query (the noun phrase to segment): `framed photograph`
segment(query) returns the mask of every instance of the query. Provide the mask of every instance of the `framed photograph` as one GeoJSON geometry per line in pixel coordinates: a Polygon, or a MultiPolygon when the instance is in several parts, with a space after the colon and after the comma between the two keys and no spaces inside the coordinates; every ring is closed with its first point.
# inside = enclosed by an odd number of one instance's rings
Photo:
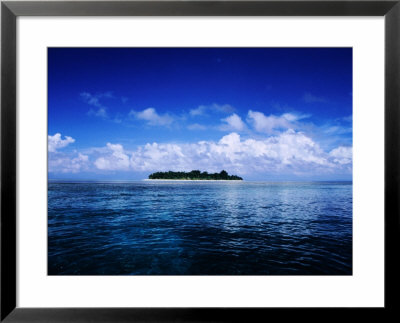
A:
{"type": "Polygon", "coordinates": [[[203,321],[253,320],[269,311],[310,316],[309,311],[322,310],[338,316],[350,309],[378,317],[396,311],[398,280],[396,266],[399,250],[398,174],[399,170],[399,26],[400,4],[396,1],[145,1],[39,2],[3,1],[1,7],[1,195],[1,320],[7,322],[50,321],[54,322],[203,321]]]}

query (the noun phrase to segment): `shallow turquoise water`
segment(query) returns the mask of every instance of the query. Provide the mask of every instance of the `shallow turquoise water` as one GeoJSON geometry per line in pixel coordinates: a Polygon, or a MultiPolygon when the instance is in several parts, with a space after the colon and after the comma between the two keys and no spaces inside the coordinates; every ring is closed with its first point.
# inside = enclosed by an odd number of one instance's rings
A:
{"type": "Polygon", "coordinates": [[[128,183],[49,183],[48,196],[48,274],[53,275],[352,275],[352,184],[347,182],[274,183],[252,182],[150,182],[141,181],[128,183]]]}

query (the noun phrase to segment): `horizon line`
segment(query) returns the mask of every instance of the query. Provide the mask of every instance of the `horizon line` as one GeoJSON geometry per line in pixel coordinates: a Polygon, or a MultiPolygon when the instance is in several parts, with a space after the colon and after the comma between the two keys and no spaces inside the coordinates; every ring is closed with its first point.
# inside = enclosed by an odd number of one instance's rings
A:
{"type": "Polygon", "coordinates": [[[154,182],[158,181],[163,182],[169,181],[174,182],[254,182],[277,183],[299,183],[322,182],[353,182],[353,180],[293,180],[235,180],[177,180],[171,179],[157,180],[151,180],[147,179],[127,180],[106,180],[84,179],[48,179],[48,182],[57,182],[61,183],[65,182],[72,183],[91,183],[89,182],[98,183],[114,183],[118,182],[121,183],[144,182],[154,182]]]}

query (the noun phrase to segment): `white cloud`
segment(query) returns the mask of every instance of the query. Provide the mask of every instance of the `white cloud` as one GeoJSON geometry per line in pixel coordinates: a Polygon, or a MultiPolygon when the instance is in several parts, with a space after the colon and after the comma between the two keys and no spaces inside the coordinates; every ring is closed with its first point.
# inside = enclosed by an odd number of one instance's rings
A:
{"type": "Polygon", "coordinates": [[[337,163],[344,165],[345,164],[351,164],[352,162],[352,147],[345,147],[341,146],[332,150],[329,154],[333,159],[334,162],[337,163]]]}
{"type": "Polygon", "coordinates": [[[93,106],[97,109],[90,109],[88,112],[89,115],[92,115],[103,118],[108,118],[107,107],[103,105],[100,101],[101,98],[112,98],[113,96],[111,92],[107,92],[101,93],[94,95],[88,92],[82,92],[80,95],[83,100],[89,105],[93,106]]]}
{"type": "Polygon", "coordinates": [[[216,113],[214,112],[223,113],[233,113],[235,110],[235,108],[228,104],[220,104],[214,103],[210,105],[201,105],[195,109],[191,109],[189,113],[193,117],[198,116],[202,116],[207,115],[207,112],[216,113]]]}
{"type": "Polygon", "coordinates": [[[87,170],[89,166],[89,156],[79,153],[77,157],[72,157],[61,154],[53,154],[49,156],[48,168],[49,172],[62,173],[77,173],[83,170],[87,170]]]}
{"type": "Polygon", "coordinates": [[[245,123],[242,120],[238,115],[234,113],[228,117],[220,120],[226,123],[220,127],[222,129],[220,130],[237,131],[241,131],[245,129],[246,127],[245,123]]]}
{"type": "Polygon", "coordinates": [[[75,139],[69,136],[64,136],[65,139],[62,139],[61,133],[56,133],[54,136],[48,135],[48,168],[49,172],[70,173],[77,173],[89,167],[89,156],[85,154],[79,153],[76,150],[71,153],[60,152],[57,150],[65,147],[70,144],[75,142],[75,139]]]}
{"type": "Polygon", "coordinates": [[[91,109],[88,111],[88,115],[93,116],[104,118],[108,118],[108,114],[107,113],[106,108],[102,107],[96,110],[91,109]]]}
{"type": "Polygon", "coordinates": [[[189,113],[190,113],[190,115],[194,117],[195,116],[205,115],[206,113],[207,107],[203,105],[200,105],[199,107],[195,109],[191,109],[189,113]]]}
{"type": "Polygon", "coordinates": [[[352,133],[352,129],[351,127],[335,126],[327,126],[326,129],[323,130],[324,133],[331,135],[336,135],[347,134],[352,133]]]}
{"type": "Polygon", "coordinates": [[[293,122],[304,119],[308,118],[312,115],[308,114],[299,114],[289,113],[285,113],[284,115],[283,113],[281,117],[289,121],[289,122],[293,122]]]}
{"type": "MultiPolygon", "coordinates": [[[[51,154],[49,158],[49,170],[55,172],[78,172],[83,170],[98,171],[123,171],[146,172],[176,170],[188,171],[198,169],[211,172],[218,172],[224,169],[231,173],[244,176],[250,174],[276,175],[285,174],[319,175],[328,174],[351,174],[352,162],[352,148],[340,146],[327,153],[315,142],[303,133],[290,129],[277,135],[255,139],[243,139],[238,133],[234,132],[224,136],[218,141],[201,141],[193,143],[159,143],[155,142],[140,146],[133,150],[127,150],[120,144],[107,143],[106,147],[87,149],[85,153],[76,155],[76,151],[71,158],[58,152],[51,154]]],[[[54,137],[60,139],[57,133],[54,137]]]]}
{"type": "Polygon", "coordinates": [[[264,174],[294,174],[298,173],[313,175],[318,174],[351,173],[351,155],[347,147],[339,147],[329,153],[324,152],[313,140],[302,133],[289,130],[281,134],[263,139],[248,139],[244,140],[235,131],[223,137],[217,142],[211,141],[201,141],[189,144],[173,144],[149,143],[132,151],[125,151],[121,144],[109,144],[103,149],[98,150],[99,155],[94,164],[97,169],[106,170],[127,170],[145,172],[177,170],[189,171],[193,169],[199,169],[214,172],[225,169],[231,173],[242,175],[259,173],[264,174]]]}
{"type": "Polygon", "coordinates": [[[93,96],[93,95],[87,92],[83,92],[79,95],[81,95],[81,97],[87,104],[92,105],[97,107],[101,106],[100,101],[99,103],[99,98],[97,96],[93,96]]]}
{"type": "Polygon", "coordinates": [[[284,115],[278,116],[274,115],[266,116],[261,112],[249,110],[247,120],[253,126],[256,131],[263,133],[270,134],[275,134],[279,131],[296,128],[294,122],[308,116],[298,116],[294,114],[288,113],[282,114],[284,115]]]}
{"type": "Polygon", "coordinates": [[[214,103],[211,107],[211,109],[215,109],[213,110],[224,113],[233,113],[235,110],[235,108],[228,104],[224,104],[222,105],[214,103]]]}
{"type": "Polygon", "coordinates": [[[51,152],[56,152],[57,150],[58,149],[63,148],[72,143],[76,140],[69,136],[64,136],[65,140],[64,138],[63,140],[60,133],[56,133],[54,136],[48,135],[48,151],[51,152]]]}
{"type": "Polygon", "coordinates": [[[186,155],[182,151],[186,145],[149,143],[144,146],[140,147],[135,151],[131,155],[130,164],[132,169],[135,170],[145,171],[152,170],[166,170],[170,168],[188,170],[188,165],[190,162],[190,155],[186,155]]]}
{"type": "Polygon", "coordinates": [[[131,110],[129,114],[130,116],[134,116],[136,119],[143,120],[147,121],[147,124],[150,125],[154,126],[159,125],[165,126],[169,125],[173,122],[173,118],[170,115],[166,114],[161,115],[157,113],[155,109],[153,108],[148,108],[144,110],[139,112],[132,110],[131,110]]]}
{"type": "Polygon", "coordinates": [[[107,143],[106,157],[99,157],[94,163],[97,168],[101,170],[128,170],[130,165],[129,164],[129,157],[124,151],[123,146],[119,144],[115,144],[107,143]]]}

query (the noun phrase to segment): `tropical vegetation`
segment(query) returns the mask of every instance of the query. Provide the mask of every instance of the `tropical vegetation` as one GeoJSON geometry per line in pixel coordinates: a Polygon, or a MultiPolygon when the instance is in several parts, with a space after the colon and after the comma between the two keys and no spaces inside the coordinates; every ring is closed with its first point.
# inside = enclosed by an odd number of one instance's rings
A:
{"type": "Polygon", "coordinates": [[[183,180],[243,180],[243,178],[235,175],[229,175],[224,169],[219,173],[209,173],[205,171],[203,173],[199,170],[193,170],[190,172],[175,172],[171,171],[165,172],[156,172],[149,175],[148,179],[160,179],[183,180]]]}

